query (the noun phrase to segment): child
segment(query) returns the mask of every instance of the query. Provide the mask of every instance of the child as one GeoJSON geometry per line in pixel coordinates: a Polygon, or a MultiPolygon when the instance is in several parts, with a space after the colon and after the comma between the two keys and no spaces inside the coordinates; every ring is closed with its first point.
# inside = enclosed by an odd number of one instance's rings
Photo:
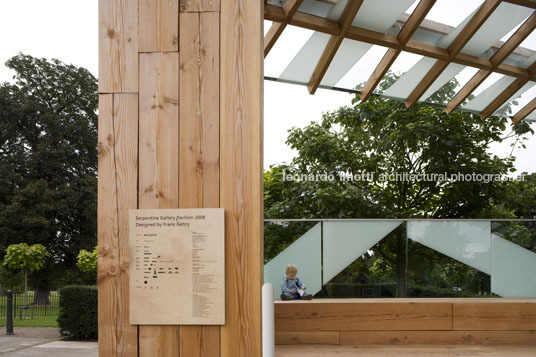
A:
{"type": "Polygon", "coordinates": [[[281,295],[281,300],[289,300],[296,299],[311,300],[313,295],[305,293],[306,288],[303,282],[299,280],[296,276],[297,272],[297,267],[293,264],[289,264],[286,268],[286,276],[282,278],[281,283],[282,294],[281,295]]]}

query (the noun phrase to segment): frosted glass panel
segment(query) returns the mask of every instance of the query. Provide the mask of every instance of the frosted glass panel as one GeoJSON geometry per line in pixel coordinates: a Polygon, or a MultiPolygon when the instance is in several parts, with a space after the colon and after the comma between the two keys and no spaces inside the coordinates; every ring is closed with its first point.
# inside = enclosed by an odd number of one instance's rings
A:
{"type": "Polygon", "coordinates": [[[478,95],[472,100],[462,107],[465,109],[472,110],[480,112],[493,100],[509,86],[515,79],[509,76],[504,76],[488,88],[478,95]]]}
{"type": "Polygon", "coordinates": [[[438,222],[422,221],[410,221],[407,225],[408,238],[435,250],[454,259],[481,271],[487,274],[491,274],[490,236],[491,228],[491,222],[478,222],[442,221],[438,222]]]}
{"type": "Polygon", "coordinates": [[[324,283],[326,283],[334,277],[340,272],[400,225],[400,222],[390,222],[386,221],[380,222],[355,221],[351,222],[324,222],[323,248],[324,260],[324,283]]]}
{"type": "Polygon", "coordinates": [[[390,87],[383,94],[388,97],[404,99],[408,97],[412,90],[417,86],[424,76],[432,67],[435,64],[436,60],[431,58],[423,58],[390,87]]]}
{"type": "MultiPolygon", "coordinates": [[[[264,283],[271,283],[274,287],[274,298],[279,298],[281,293],[280,284],[281,279],[285,276],[285,269],[288,264],[295,264],[298,268],[298,272],[297,276],[306,284],[308,293],[315,295],[321,288],[321,224],[318,223],[290,245],[282,252],[264,266],[264,283]]],[[[247,274],[243,277],[247,280],[247,274]]]]}
{"type": "Polygon", "coordinates": [[[536,297],[536,254],[520,246],[506,240],[495,234],[492,234],[492,278],[491,282],[492,292],[503,297],[536,297]]]}
{"type": "Polygon", "coordinates": [[[301,83],[308,83],[315,68],[331,36],[326,34],[315,32],[306,43],[282,73],[280,79],[301,83]]]}

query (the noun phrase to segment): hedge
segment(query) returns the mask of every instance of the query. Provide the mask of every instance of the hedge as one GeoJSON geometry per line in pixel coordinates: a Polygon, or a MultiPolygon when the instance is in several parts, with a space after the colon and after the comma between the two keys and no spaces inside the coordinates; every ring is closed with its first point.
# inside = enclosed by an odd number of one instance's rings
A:
{"type": "Polygon", "coordinates": [[[97,340],[98,334],[98,295],[96,286],[67,286],[59,289],[59,303],[60,311],[58,319],[58,324],[60,328],[60,333],[68,339],[75,340],[97,340]]]}

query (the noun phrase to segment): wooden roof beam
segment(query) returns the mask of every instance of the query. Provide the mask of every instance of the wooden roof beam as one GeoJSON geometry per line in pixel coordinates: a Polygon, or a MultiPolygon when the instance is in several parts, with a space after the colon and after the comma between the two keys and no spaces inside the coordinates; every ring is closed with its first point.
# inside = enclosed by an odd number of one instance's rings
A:
{"type": "Polygon", "coordinates": [[[303,1],[304,0],[288,0],[283,6],[284,17],[281,22],[273,22],[269,30],[264,38],[264,57],[266,57],[282,33],[286,26],[290,21],[299,8],[303,1]]]}
{"type": "Polygon", "coordinates": [[[525,118],[536,109],[536,98],[534,98],[520,110],[511,118],[513,126],[519,122],[525,118]]]}
{"type": "MultiPolygon", "coordinates": [[[[451,61],[455,63],[482,69],[490,70],[494,67],[489,59],[483,58],[461,53],[451,58],[447,49],[416,41],[410,40],[402,50],[408,52],[436,59],[451,61]]],[[[345,36],[346,38],[354,40],[395,49],[400,48],[400,43],[397,37],[392,35],[382,33],[354,26],[350,26],[345,36]]],[[[340,34],[341,30],[339,23],[304,13],[296,12],[289,24],[327,34],[334,35],[340,34]]],[[[536,77],[525,69],[503,63],[496,67],[495,72],[506,75],[518,78],[525,78],[536,81],[536,77]]],[[[271,5],[265,5],[265,19],[273,21],[281,21],[284,17],[283,10],[279,7],[271,5]]]]}
{"type": "Polygon", "coordinates": [[[341,29],[340,33],[331,37],[310,79],[308,86],[309,93],[313,95],[316,91],[339,47],[345,37],[348,30],[357,13],[363,2],[363,0],[353,0],[348,2],[341,17],[340,25],[341,29]]]}
{"type": "MultiPolygon", "coordinates": [[[[455,57],[470,39],[489,17],[502,1],[500,0],[486,0],[484,4],[479,8],[463,29],[452,42],[448,47],[448,51],[451,59],[455,57]]],[[[406,100],[405,103],[408,108],[412,107],[420,98],[445,69],[452,60],[438,60],[420,82],[413,90],[406,100]]]]}
{"type": "Polygon", "coordinates": [[[361,101],[366,101],[383,78],[404,47],[418,28],[436,1],[437,0],[421,0],[418,5],[412,13],[397,36],[399,41],[399,48],[395,49],[390,49],[387,51],[361,91],[360,97],[361,101]]]}
{"type": "Polygon", "coordinates": [[[491,70],[479,70],[471,79],[456,95],[445,107],[445,111],[448,115],[457,107],[493,72],[499,64],[503,62],[536,27],[536,12],[534,12],[523,24],[504,44],[492,57],[490,60],[493,67],[491,70]]]}

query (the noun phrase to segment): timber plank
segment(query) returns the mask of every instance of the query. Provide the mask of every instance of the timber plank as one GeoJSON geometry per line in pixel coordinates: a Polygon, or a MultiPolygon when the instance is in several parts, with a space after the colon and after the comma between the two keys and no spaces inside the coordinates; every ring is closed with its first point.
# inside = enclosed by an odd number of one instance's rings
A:
{"type": "Polygon", "coordinates": [[[137,354],[138,344],[137,326],[130,325],[129,318],[130,313],[129,294],[129,209],[137,209],[138,159],[138,94],[114,94],[115,164],[116,171],[115,173],[117,188],[119,255],[119,265],[120,271],[118,284],[117,299],[118,324],[117,329],[117,356],[131,356],[137,354]]]}
{"type": "Polygon", "coordinates": [[[523,303],[513,302],[505,304],[496,304],[492,303],[485,303],[476,304],[468,303],[453,303],[453,330],[536,330],[536,302],[531,302],[523,303]]]}
{"type": "Polygon", "coordinates": [[[275,331],[275,344],[279,345],[288,344],[312,344],[335,345],[339,345],[339,331],[275,331]]]}
{"type": "Polygon", "coordinates": [[[115,356],[117,352],[117,342],[116,338],[117,322],[115,318],[118,314],[117,307],[117,289],[119,270],[119,247],[117,211],[117,186],[115,178],[114,156],[115,142],[113,111],[113,94],[99,95],[98,142],[98,167],[99,171],[98,180],[98,270],[98,315],[99,337],[99,356],[115,356]]]}
{"type": "Polygon", "coordinates": [[[179,4],[178,0],[139,0],[139,52],[155,52],[178,51],[179,39],[179,27],[178,23],[179,19],[179,4]]]}
{"type": "Polygon", "coordinates": [[[452,308],[450,303],[342,303],[335,304],[329,303],[313,303],[315,304],[289,302],[275,305],[275,330],[360,330],[452,330],[452,308]]]}
{"type": "Polygon", "coordinates": [[[180,12],[220,12],[220,0],[180,0],[180,12]]]}
{"type": "Polygon", "coordinates": [[[99,93],[134,93],[138,92],[138,2],[131,0],[99,0],[99,76],[98,87],[99,93]]]}
{"type": "MultiPolygon", "coordinates": [[[[206,13],[181,13],[180,18],[180,104],[179,174],[179,208],[219,208],[219,13],[208,12],[206,13]]],[[[180,326],[180,356],[220,356],[220,326],[180,326]]]]}
{"type": "Polygon", "coordinates": [[[221,355],[225,357],[262,356],[261,327],[261,287],[263,280],[263,163],[262,123],[263,107],[263,3],[259,1],[223,1],[221,7],[221,28],[225,29],[220,35],[220,206],[225,209],[225,222],[226,250],[225,254],[226,276],[226,324],[221,327],[221,355]]]}
{"type": "Polygon", "coordinates": [[[536,344],[536,331],[340,331],[340,345],[432,345],[436,344],[443,345],[477,345],[481,344],[490,345],[497,345],[518,344],[529,345],[536,344]]]}
{"type": "MultiPolygon", "coordinates": [[[[140,123],[139,144],[139,208],[178,208],[178,90],[179,80],[177,51],[167,53],[140,53],[140,100],[139,119],[140,123]]],[[[139,326],[139,348],[140,356],[166,356],[179,355],[179,334],[177,326],[139,326]]]]}

